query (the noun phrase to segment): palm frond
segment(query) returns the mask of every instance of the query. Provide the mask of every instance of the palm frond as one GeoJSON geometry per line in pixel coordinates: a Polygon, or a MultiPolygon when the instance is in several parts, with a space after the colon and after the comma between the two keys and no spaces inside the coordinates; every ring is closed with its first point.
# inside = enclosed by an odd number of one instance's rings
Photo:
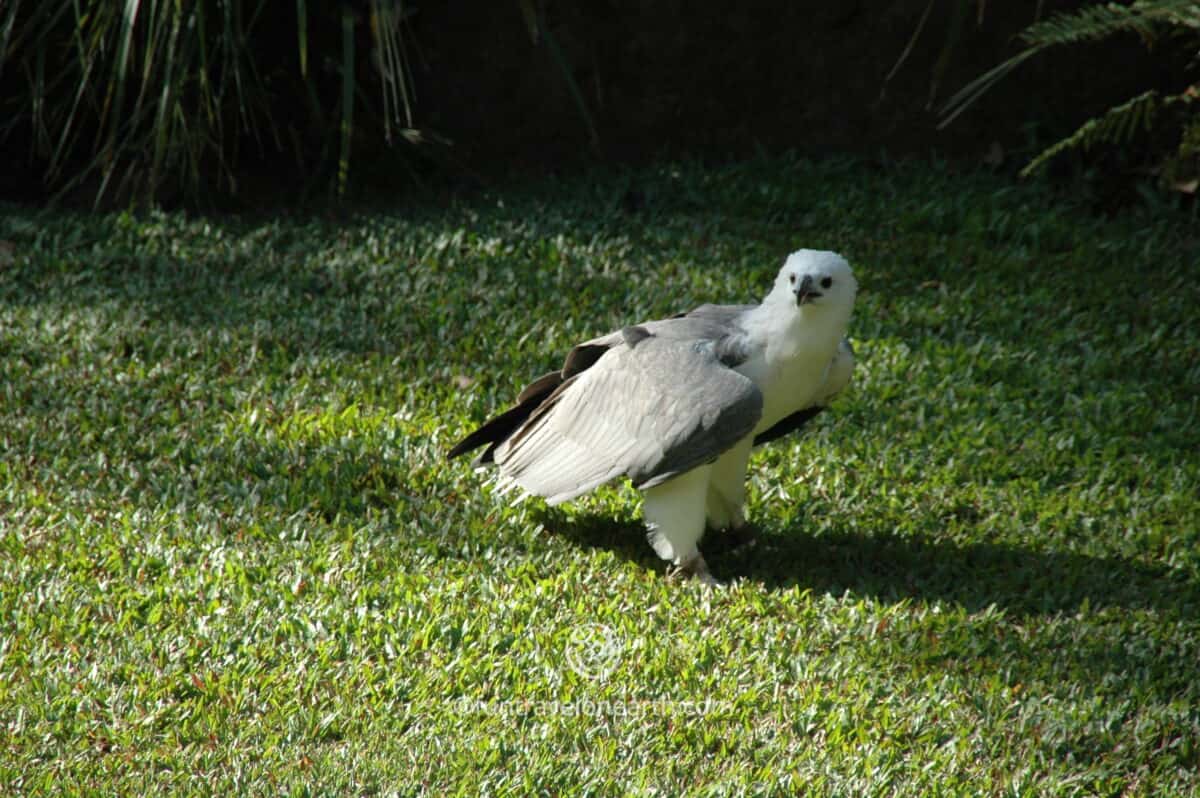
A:
{"type": "MultiPolygon", "coordinates": [[[[1148,90],[1082,124],[1075,132],[1038,154],[1020,173],[1020,177],[1028,177],[1037,172],[1056,156],[1069,150],[1080,149],[1087,150],[1100,144],[1122,144],[1131,141],[1138,133],[1151,131],[1163,109],[1178,104],[1189,105],[1197,100],[1197,96],[1192,90],[1161,97],[1156,90],[1148,90]]],[[[1188,141],[1186,135],[1181,139],[1180,154],[1185,154],[1184,149],[1188,141]]]]}
{"type": "Polygon", "coordinates": [[[1019,172],[1022,177],[1027,177],[1039,170],[1056,156],[1069,150],[1078,149],[1087,150],[1101,143],[1123,143],[1128,141],[1140,130],[1149,130],[1162,106],[1162,101],[1157,91],[1150,90],[1140,94],[1121,104],[1109,109],[1104,113],[1087,121],[1071,134],[1040,153],[1019,172]]]}
{"type": "MultiPolygon", "coordinates": [[[[1137,0],[1127,6],[1110,3],[1087,6],[1069,14],[1058,14],[1029,26],[1019,35],[1026,48],[972,81],[949,99],[943,107],[939,129],[951,123],[993,86],[1026,61],[1050,48],[1101,40],[1120,33],[1135,33],[1146,47],[1151,47],[1164,37],[1181,34],[1195,39],[1200,30],[1200,4],[1193,0],[1137,0]]],[[[1035,173],[1056,156],[1069,150],[1091,148],[1101,143],[1127,143],[1140,133],[1148,131],[1156,124],[1163,108],[1180,104],[1190,105],[1198,96],[1193,87],[1181,93],[1165,96],[1154,90],[1145,91],[1085,122],[1070,135],[1039,153],[1020,173],[1023,178],[1035,173]]],[[[1175,157],[1179,158],[1188,139],[1185,135],[1175,157]]]]}
{"type": "Polygon", "coordinates": [[[1134,32],[1148,45],[1153,44],[1164,34],[1180,26],[1200,31],[1200,5],[1194,0],[1142,0],[1127,6],[1111,3],[1084,7],[1070,14],[1058,14],[1029,26],[1019,36],[1028,46],[1023,50],[969,83],[947,100],[942,109],[941,129],[950,124],[993,86],[1026,61],[1050,48],[1104,39],[1120,33],[1134,32]]]}

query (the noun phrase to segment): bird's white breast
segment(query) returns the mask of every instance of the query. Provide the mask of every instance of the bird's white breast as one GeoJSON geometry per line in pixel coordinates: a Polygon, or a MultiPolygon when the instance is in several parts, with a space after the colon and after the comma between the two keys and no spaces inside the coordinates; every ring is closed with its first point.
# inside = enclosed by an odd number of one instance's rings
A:
{"type": "Polygon", "coordinates": [[[763,414],[753,433],[762,432],[793,413],[812,405],[819,394],[826,377],[835,349],[827,347],[804,347],[788,353],[787,357],[770,358],[767,351],[760,352],[739,366],[736,370],[753,381],[764,396],[763,414]]]}
{"type": "Polygon", "coordinates": [[[786,282],[781,282],[762,304],[744,316],[741,322],[752,345],[752,355],[735,369],[754,382],[764,396],[763,414],[753,433],[763,432],[795,412],[812,406],[819,397],[840,342],[845,333],[853,301],[821,307],[796,307],[786,282]]]}

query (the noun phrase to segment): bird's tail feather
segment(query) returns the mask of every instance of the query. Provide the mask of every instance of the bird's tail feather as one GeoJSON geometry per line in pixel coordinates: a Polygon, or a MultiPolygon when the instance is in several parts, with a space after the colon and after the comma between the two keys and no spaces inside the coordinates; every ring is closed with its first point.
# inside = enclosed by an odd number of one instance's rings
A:
{"type": "Polygon", "coordinates": [[[537,408],[563,381],[560,372],[550,372],[537,379],[521,392],[517,405],[486,422],[455,445],[448,453],[447,458],[451,459],[488,444],[488,448],[477,457],[475,463],[476,467],[493,463],[493,454],[495,447],[506,439],[524,423],[537,408]]]}

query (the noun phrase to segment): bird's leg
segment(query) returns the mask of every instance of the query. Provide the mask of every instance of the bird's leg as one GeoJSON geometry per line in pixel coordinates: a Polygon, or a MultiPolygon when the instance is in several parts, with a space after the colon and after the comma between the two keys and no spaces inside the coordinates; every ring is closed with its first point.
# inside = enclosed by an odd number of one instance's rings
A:
{"type": "Polygon", "coordinates": [[[745,489],[746,471],[752,446],[752,439],[748,438],[727,452],[713,464],[706,496],[706,524],[708,529],[719,534],[712,536],[711,542],[705,546],[711,552],[723,552],[732,550],[756,541],[756,534],[745,520],[745,489]]]}
{"type": "Polygon", "coordinates": [[[684,575],[693,577],[705,584],[716,584],[697,546],[705,526],[705,498],[708,487],[710,466],[701,466],[664,483],[644,491],[643,514],[649,528],[648,539],[658,555],[672,563],[669,576],[684,575]]]}

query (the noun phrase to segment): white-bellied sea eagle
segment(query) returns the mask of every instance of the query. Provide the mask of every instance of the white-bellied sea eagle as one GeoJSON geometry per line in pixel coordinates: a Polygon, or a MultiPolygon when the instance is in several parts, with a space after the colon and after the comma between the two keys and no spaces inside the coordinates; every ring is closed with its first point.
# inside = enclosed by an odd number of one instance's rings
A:
{"type": "Polygon", "coordinates": [[[855,362],[846,334],[858,287],[847,261],[834,252],[802,249],[788,256],[770,292],[760,305],[705,305],[676,317],[641,323],[580,344],[570,351],[562,368],[539,377],[519,394],[516,405],[471,433],[448,453],[452,458],[485,445],[475,464],[497,466],[499,485],[543,497],[551,505],[571,500],[617,477],[628,477],[644,494],[643,512],[652,548],[680,572],[713,583],[698,544],[706,528],[744,536],[746,470],[752,448],[800,428],[848,384],[855,362]]]}

